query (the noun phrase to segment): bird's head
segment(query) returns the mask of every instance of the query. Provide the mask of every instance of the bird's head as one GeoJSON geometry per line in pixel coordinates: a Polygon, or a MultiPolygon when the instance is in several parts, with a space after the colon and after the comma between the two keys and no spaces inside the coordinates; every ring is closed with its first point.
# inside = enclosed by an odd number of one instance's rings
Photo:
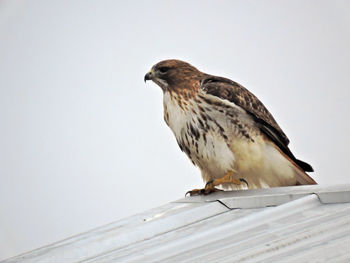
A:
{"type": "Polygon", "coordinates": [[[144,76],[144,81],[151,80],[161,87],[163,91],[181,88],[182,89],[190,88],[195,80],[199,83],[204,74],[188,63],[180,60],[171,59],[162,61],[154,65],[150,71],[144,76]]]}

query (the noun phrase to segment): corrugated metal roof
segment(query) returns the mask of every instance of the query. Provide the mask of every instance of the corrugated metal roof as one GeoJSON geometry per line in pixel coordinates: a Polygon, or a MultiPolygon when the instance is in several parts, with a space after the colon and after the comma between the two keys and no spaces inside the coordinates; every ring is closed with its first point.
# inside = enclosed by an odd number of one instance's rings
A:
{"type": "Polygon", "coordinates": [[[208,196],[188,197],[70,238],[4,261],[4,263],[17,262],[99,262],[103,263],[112,262],[350,262],[350,185],[329,187],[313,186],[301,186],[216,193],[208,196]]]}

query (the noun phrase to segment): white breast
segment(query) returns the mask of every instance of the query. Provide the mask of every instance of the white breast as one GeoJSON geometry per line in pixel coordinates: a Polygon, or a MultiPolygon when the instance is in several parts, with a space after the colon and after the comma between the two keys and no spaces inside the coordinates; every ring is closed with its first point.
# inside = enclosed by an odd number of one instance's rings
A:
{"type": "Polygon", "coordinates": [[[234,169],[234,163],[235,159],[233,154],[226,142],[215,130],[208,130],[205,134],[205,139],[204,136],[204,131],[200,129],[201,125],[200,125],[197,117],[200,116],[198,105],[196,104],[194,100],[190,99],[185,107],[181,108],[178,103],[176,97],[172,96],[166,91],[163,98],[165,114],[166,115],[167,123],[173,132],[179,144],[184,143],[189,149],[190,153],[185,152],[189,157],[201,170],[204,181],[217,178],[221,178],[226,172],[234,169]],[[194,142],[189,138],[187,142],[186,133],[188,134],[189,124],[192,124],[194,128],[198,130],[200,135],[198,139],[194,142]]]}
{"type": "Polygon", "coordinates": [[[191,120],[191,114],[190,114],[182,109],[181,108],[178,104],[176,100],[176,97],[171,97],[170,93],[169,92],[165,92],[163,97],[164,109],[164,115],[168,114],[169,118],[167,121],[168,126],[170,127],[174,134],[177,139],[179,139],[181,135],[181,130],[185,128],[186,127],[186,123],[191,120]]]}

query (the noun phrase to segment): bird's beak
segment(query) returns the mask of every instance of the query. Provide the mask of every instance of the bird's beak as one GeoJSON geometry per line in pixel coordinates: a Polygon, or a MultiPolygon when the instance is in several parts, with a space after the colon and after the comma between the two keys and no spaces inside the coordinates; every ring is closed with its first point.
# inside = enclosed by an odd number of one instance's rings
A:
{"type": "Polygon", "coordinates": [[[153,74],[152,76],[152,71],[149,71],[144,77],[144,82],[146,82],[148,80],[152,80],[153,74]]]}

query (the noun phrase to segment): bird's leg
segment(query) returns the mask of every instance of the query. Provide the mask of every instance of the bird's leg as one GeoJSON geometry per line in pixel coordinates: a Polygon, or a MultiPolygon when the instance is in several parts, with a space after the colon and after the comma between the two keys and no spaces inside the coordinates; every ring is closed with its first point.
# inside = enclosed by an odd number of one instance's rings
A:
{"type": "Polygon", "coordinates": [[[243,181],[248,187],[248,185],[247,181],[241,178],[239,179],[234,178],[234,172],[232,171],[228,171],[222,178],[218,179],[211,180],[206,183],[205,188],[201,189],[195,189],[186,193],[186,195],[189,194],[190,196],[197,195],[207,195],[213,192],[222,191],[224,191],[216,188],[214,187],[225,183],[239,185],[241,185],[243,181]]]}
{"type": "MultiPolygon", "coordinates": [[[[228,171],[223,177],[219,179],[215,179],[211,182],[213,186],[214,187],[218,185],[226,183],[230,184],[241,185],[243,181],[248,187],[248,183],[245,179],[241,178],[238,179],[234,178],[234,172],[232,171],[228,171]]],[[[207,184],[210,183],[209,181],[207,184]]]]}

